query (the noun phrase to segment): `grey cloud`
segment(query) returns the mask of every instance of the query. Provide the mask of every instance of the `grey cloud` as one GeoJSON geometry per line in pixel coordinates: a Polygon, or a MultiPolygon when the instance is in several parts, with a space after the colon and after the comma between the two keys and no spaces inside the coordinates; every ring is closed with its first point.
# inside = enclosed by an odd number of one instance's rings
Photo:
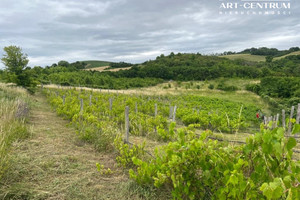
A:
{"type": "Polygon", "coordinates": [[[276,15],[272,16],[238,15],[219,15],[220,0],[91,0],[29,0],[25,1],[19,0],[1,0],[0,5],[0,54],[2,54],[3,47],[9,45],[19,45],[30,57],[30,65],[49,65],[60,60],[66,60],[71,61],[93,59],[118,61],[139,62],[154,58],[161,53],[167,54],[171,52],[195,52],[206,53],[221,52],[230,50],[237,51],[254,46],[267,46],[283,49],[292,46],[299,46],[300,40],[299,11],[300,3],[292,0],[292,14],[287,16],[276,15]]]}

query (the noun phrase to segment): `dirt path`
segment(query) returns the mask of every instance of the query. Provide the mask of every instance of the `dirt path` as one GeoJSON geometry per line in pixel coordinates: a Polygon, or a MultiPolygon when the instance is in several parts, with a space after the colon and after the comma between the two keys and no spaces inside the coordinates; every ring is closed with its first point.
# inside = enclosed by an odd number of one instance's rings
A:
{"type": "Polygon", "coordinates": [[[32,111],[30,122],[32,126],[32,137],[24,141],[20,142],[14,144],[14,149],[11,153],[12,164],[0,186],[0,199],[103,199],[130,199],[128,191],[130,186],[130,182],[124,172],[118,167],[112,155],[95,151],[92,145],[86,144],[76,139],[75,130],[71,127],[67,127],[68,122],[62,119],[55,114],[47,103],[45,98],[37,94],[34,98],[35,102],[32,111]],[[97,171],[96,162],[103,164],[107,169],[108,167],[114,172],[110,175],[102,175],[97,171]]]}

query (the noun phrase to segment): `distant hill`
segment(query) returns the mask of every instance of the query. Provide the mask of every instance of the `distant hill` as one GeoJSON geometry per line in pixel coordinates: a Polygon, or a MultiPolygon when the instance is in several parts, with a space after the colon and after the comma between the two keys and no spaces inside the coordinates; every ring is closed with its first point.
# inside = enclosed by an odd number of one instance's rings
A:
{"type": "Polygon", "coordinates": [[[289,56],[278,60],[274,60],[271,65],[266,61],[265,56],[261,56],[246,54],[237,54],[228,56],[204,56],[200,54],[182,53],[176,54],[172,53],[166,56],[162,54],[154,60],[150,60],[142,63],[140,67],[134,66],[131,69],[115,72],[114,76],[132,78],[138,77],[143,78],[143,77],[160,78],[166,80],[177,80],[181,81],[202,80],[208,80],[222,77],[229,78],[235,77],[246,78],[255,78],[278,75],[279,76],[299,76],[300,64],[300,56],[289,56]],[[264,61],[262,62],[254,62],[246,61],[246,59],[253,61],[264,61]],[[228,59],[229,56],[232,59],[228,59]],[[241,58],[238,61],[237,58],[241,58]]]}
{"type": "MultiPolygon", "coordinates": [[[[257,62],[265,62],[266,60],[266,56],[260,55],[243,54],[233,54],[229,55],[223,55],[219,57],[227,58],[231,60],[235,60],[240,59],[248,61],[257,62]]],[[[296,51],[279,57],[274,57],[273,61],[274,60],[279,60],[285,58],[289,56],[296,55],[300,55],[300,51],[296,51]]]]}
{"type": "Polygon", "coordinates": [[[268,62],[270,61],[273,56],[273,61],[278,60],[279,60],[288,56],[296,55],[300,55],[300,48],[298,47],[292,47],[287,50],[279,50],[275,48],[270,48],[264,47],[256,48],[252,48],[246,49],[240,52],[235,52],[229,51],[219,54],[219,56],[233,60],[241,59],[243,60],[257,62],[265,62],[267,57],[268,62]]]}
{"type": "Polygon", "coordinates": [[[224,55],[219,57],[222,57],[227,58],[231,60],[235,60],[240,59],[248,61],[257,62],[265,62],[266,60],[266,56],[255,55],[247,54],[233,54],[231,55],[224,55]]]}
{"type": "MultiPolygon", "coordinates": [[[[256,61],[263,61],[262,55],[236,54],[230,56],[202,55],[199,53],[174,53],[172,52],[168,55],[161,54],[154,60],[149,60],[140,64],[132,64],[132,66],[124,67],[130,63],[119,62],[119,64],[106,61],[78,61],[74,63],[69,63],[66,61],[61,61],[56,64],[44,68],[40,67],[36,67],[27,70],[35,76],[39,81],[45,84],[50,83],[56,83],[68,86],[72,86],[77,85],[100,88],[114,88],[114,89],[149,86],[166,81],[171,82],[176,80],[180,84],[185,81],[200,81],[211,80],[219,78],[237,78],[258,79],[266,77],[300,77],[300,55],[293,55],[284,57],[281,59],[270,62],[252,62],[240,59],[240,60],[232,59],[237,57],[242,58],[250,58],[256,61]],[[111,68],[110,64],[114,64],[115,68],[111,68]]],[[[211,87],[230,89],[228,85],[212,85],[211,87]]],[[[299,54],[300,50],[298,51],[290,52],[294,54],[299,54]]],[[[298,89],[296,94],[299,95],[298,89]]]]}
{"type": "MultiPolygon", "coordinates": [[[[249,49],[246,49],[238,53],[239,54],[248,54],[255,55],[266,56],[279,57],[284,56],[291,53],[295,52],[300,51],[300,48],[298,47],[292,47],[287,50],[279,50],[275,48],[271,48],[265,47],[255,48],[253,47],[249,49]]],[[[228,55],[234,53],[232,52],[226,52],[228,53],[223,55],[228,55]]]]}
{"type": "Polygon", "coordinates": [[[283,56],[274,58],[274,60],[279,60],[284,58],[288,56],[296,55],[300,55],[300,51],[295,51],[297,52],[293,52],[283,56]]]}
{"type": "Polygon", "coordinates": [[[86,67],[85,67],[86,69],[100,67],[108,66],[113,62],[106,61],[90,60],[88,61],[79,61],[82,62],[87,63],[86,67]]]}

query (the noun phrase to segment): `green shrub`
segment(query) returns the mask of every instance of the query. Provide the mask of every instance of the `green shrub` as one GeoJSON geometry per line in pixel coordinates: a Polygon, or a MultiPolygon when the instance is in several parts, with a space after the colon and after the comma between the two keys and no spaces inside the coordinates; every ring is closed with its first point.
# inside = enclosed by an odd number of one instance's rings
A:
{"type": "Polygon", "coordinates": [[[214,85],[213,84],[209,84],[208,88],[212,90],[213,88],[214,90],[214,85]]]}
{"type": "Polygon", "coordinates": [[[299,172],[300,174],[299,162],[292,160],[293,149],[297,144],[295,138],[284,138],[284,128],[277,128],[273,130],[262,130],[254,136],[248,138],[245,145],[239,146],[234,146],[209,139],[211,132],[207,131],[203,132],[200,137],[195,135],[193,131],[186,129],[179,130],[177,140],[166,145],[160,148],[155,150],[155,157],[149,161],[145,161],[136,156],[131,159],[136,168],[130,169],[130,177],[142,185],[153,185],[159,188],[168,188],[172,190],[173,199],[299,199],[299,172]]]}
{"type": "Polygon", "coordinates": [[[228,86],[224,84],[218,84],[217,89],[225,91],[237,91],[238,89],[238,87],[237,86],[233,86],[232,84],[232,86],[228,86]]]}
{"type": "Polygon", "coordinates": [[[247,84],[246,86],[246,90],[252,92],[257,93],[255,94],[259,94],[261,90],[261,86],[258,84],[247,84]]]}

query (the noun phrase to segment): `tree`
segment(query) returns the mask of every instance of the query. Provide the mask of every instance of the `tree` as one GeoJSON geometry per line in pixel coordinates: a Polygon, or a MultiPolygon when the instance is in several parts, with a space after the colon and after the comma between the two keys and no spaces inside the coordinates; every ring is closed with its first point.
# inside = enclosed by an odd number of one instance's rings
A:
{"type": "Polygon", "coordinates": [[[69,62],[62,60],[58,62],[58,66],[69,67],[70,63],[69,65],[69,62]]]}
{"type": "Polygon", "coordinates": [[[33,79],[32,72],[30,68],[26,68],[29,61],[26,54],[23,53],[21,48],[16,46],[7,46],[9,47],[4,47],[4,51],[5,53],[1,59],[2,62],[5,66],[8,73],[6,80],[9,82],[17,83],[16,84],[27,88],[29,92],[33,93],[35,88],[37,84],[36,83],[33,79]]]}
{"type": "Polygon", "coordinates": [[[266,61],[267,63],[271,63],[273,60],[273,56],[266,56],[266,61]]]}
{"type": "Polygon", "coordinates": [[[9,47],[4,47],[5,54],[3,55],[2,60],[1,58],[3,64],[5,65],[7,70],[12,73],[18,76],[19,75],[22,73],[23,69],[25,69],[26,68],[29,61],[26,54],[22,53],[22,49],[20,47],[14,46],[7,46],[9,47]]]}

